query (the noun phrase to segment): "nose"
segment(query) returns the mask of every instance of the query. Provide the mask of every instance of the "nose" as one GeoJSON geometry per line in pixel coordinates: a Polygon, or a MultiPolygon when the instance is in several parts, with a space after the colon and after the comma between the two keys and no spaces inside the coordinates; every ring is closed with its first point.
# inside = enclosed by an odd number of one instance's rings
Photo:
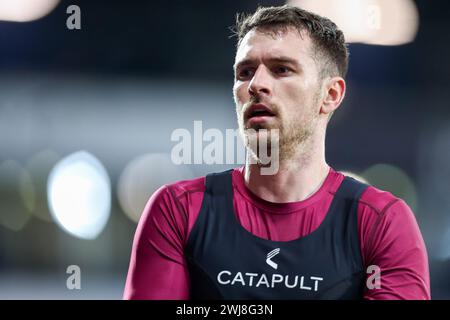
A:
{"type": "Polygon", "coordinates": [[[264,65],[260,65],[255,72],[255,73],[249,84],[248,90],[250,95],[253,96],[266,95],[270,95],[272,91],[271,75],[270,75],[269,71],[264,65]]]}

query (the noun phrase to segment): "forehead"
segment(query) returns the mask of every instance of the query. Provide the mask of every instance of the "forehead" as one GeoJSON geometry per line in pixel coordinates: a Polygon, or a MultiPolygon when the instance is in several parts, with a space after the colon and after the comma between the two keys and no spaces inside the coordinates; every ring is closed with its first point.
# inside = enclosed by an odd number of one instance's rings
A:
{"type": "Polygon", "coordinates": [[[288,57],[296,60],[301,64],[308,64],[313,61],[312,56],[312,42],[309,36],[306,32],[299,33],[296,29],[290,28],[285,30],[273,31],[267,31],[255,29],[248,32],[242,40],[237,50],[235,60],[236,65],[241,61],[250,59],[261,60],[279,57],[288,57]]]}

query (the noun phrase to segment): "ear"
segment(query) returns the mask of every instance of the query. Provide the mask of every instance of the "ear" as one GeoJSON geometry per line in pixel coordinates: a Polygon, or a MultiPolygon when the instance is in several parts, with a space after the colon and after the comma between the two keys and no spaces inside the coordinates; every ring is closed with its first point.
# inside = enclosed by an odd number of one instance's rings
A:
{"type": "Polygon", "coordinates": [[[346,90],[346,85],[345,80],[341,77],[333,77],[325,81],[325,91],[320,112],[325,115],[329,115],[337,109],[340,105],[344,98],[346,90]]]}

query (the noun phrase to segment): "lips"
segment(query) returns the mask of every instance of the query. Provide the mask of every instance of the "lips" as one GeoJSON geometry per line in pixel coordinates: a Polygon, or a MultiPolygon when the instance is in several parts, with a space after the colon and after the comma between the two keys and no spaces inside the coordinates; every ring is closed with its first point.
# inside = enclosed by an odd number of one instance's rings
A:
{"type": "Polygon", "coordinates": [[[245,116],[246,120],[254,119],[258,118],[262,119],[268,117],[273,117],[276,115],[275,114],[270,108],[263,104],[254,104],[249,107],[245,112],[245,116]]]}

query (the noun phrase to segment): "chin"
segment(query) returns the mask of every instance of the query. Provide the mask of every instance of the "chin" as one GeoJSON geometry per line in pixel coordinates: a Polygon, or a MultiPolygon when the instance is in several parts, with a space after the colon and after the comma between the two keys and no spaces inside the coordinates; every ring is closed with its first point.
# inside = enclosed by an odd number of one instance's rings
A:
{"type": "Polygon", "coordinates": [[[264,141],[267,148],[270,149],[272,145],[277,146],[279,142],[278,140],[279,136],[272,136],[271,129],[262,128],[257,129],[253,128],[245,129],[245,140],[247,147],[251,149],[257,154],[257,147],[264,145],[264,141]],[[263,131],[262,129],[267,129],[263,131]]]}

